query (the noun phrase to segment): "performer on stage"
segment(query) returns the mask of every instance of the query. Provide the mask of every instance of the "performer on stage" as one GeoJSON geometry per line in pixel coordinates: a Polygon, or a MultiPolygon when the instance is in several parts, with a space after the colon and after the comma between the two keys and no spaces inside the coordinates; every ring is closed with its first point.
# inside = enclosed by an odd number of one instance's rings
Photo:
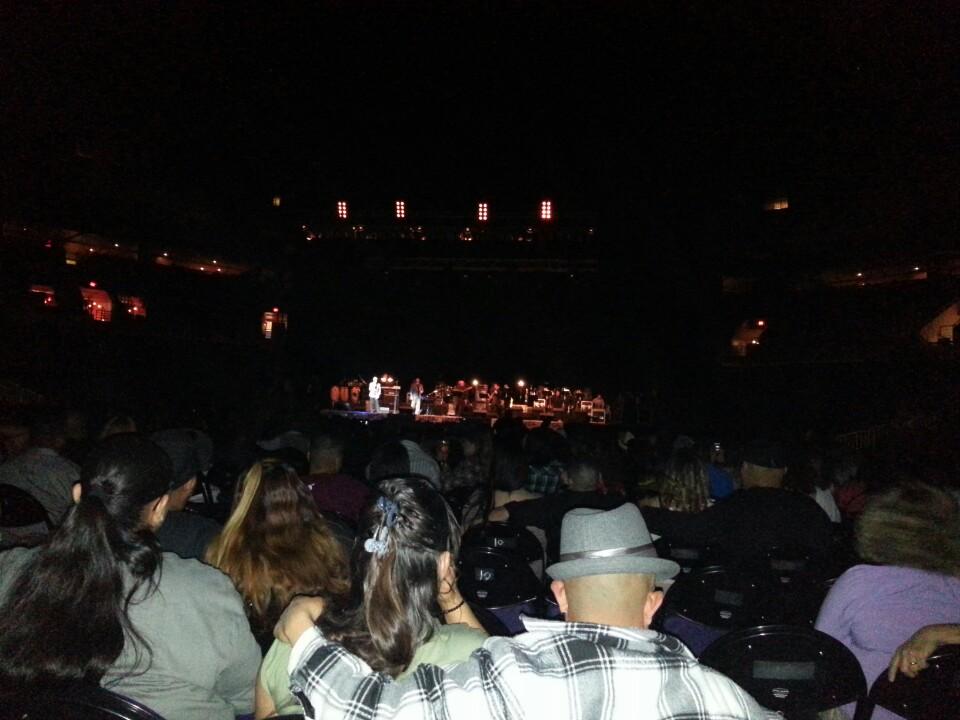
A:
{"type": "Polygon", "coordinates": [[[421,412],[421,401],[424,391],[424,387],[419,378],[415,378],[409,389],[409,397],[412,410],[414,415],[419,415],[421,412]]]}
{"type": "Polygon", "coordinates": [[[381,393],[381,385],[377,376],[374,376],[368,386],[368,394],[370,401],[370,412],[375,413],[380,413],[379,400],[381,393]]]}

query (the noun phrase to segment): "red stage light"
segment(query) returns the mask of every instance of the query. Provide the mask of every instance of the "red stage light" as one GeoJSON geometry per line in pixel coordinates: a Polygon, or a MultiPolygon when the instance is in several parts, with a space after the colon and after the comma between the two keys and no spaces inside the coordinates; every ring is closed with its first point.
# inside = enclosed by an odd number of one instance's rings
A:
{"type": "Polygon", "coordinates": [[[553,219],[553,206],[551,200],[542,200],[540,204],[540,219],[543,221],[549,221],[553,219]]]}
{"type": "Polygon", "coordinates": [[[341,200],[337,202],[337,215],[338,219],[344,220],[348,219],[348,206],[347,201],[341,200]]]}
{"type": "Polygon", "coordinates": [[[488,221],[489,217],[489,207],[488,203],[484,202],[478,203],[477,218],[479,222],[484,222],[488,221]]]}
{"type": "Polygon", "coordinates": [[[405,201],[401,200],[397,200],[395,203],[395,214],[397,219],[404,219],[406,216],[406,210],[405,201]]]}

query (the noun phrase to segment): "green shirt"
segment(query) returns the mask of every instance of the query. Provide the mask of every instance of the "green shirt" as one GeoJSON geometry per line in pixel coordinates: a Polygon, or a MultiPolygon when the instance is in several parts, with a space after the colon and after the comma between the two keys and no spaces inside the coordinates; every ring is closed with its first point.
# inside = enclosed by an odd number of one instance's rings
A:
{"type": "MultiPolygon", "coordinates": [[[[397,679],[402,679],[422,664],[431,664],[439,666],[452,665],[466,660],[475,649],[481,647],[487,636],[484,632],[461,624],[441,625],[429,641],[417,649],[409,667],[397,679]]],[[[292,647],[275,640],[264,658],[260,671],[260,681],[274,703],[278,715],[301,713],[301,707],[289,690],[290,683],[288,665],[292,647]]]]}

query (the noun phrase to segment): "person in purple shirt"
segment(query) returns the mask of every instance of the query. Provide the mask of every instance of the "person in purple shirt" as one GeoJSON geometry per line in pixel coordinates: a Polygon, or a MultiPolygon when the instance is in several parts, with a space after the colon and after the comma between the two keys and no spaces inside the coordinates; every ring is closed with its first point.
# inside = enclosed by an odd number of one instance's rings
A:
{"type": "Polygon", "coordinates": [[[333,513],[347,520],[355,527],[359,520],[362,512],[370,500],[371,490],[367,484],[341,472],[343,461],[343,444],[336,438],[330,435],[321,433],[312,438],[310,450],[310,475],[301,479],[311,492],[319,510],[325,513],[333,513]]]}
{"type": "MultiPolygon", "coordinates": [[[[852,567],[837,580],[823,603],[815,627],[838,639],[852,651],[859,661],[869,686],[886,670],[895,651],[922,626],[960,622],[960,510],[955,499],[947,492],[922,483],[893,486],[869,502],[857,524],[856,535],[858,555],[868,563],[852,567]]],[[[899,716],[878,707],[873,716],[876,720],[888,720],[899,716]]],[[[852,716],[852,705],[843,709],[852,716]]]]}

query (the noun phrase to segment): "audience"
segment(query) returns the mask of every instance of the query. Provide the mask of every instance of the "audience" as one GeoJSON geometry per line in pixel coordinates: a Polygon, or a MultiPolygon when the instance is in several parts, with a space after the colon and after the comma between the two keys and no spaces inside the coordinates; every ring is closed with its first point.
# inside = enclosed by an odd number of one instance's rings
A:
{"type": "Polygon", "coordinates": [[[291,683],[302,690],[307,718],[350,711],[368,719],[405,715],[413,717],[517,717],[580,718],[602,712],[604,718],[772,718],[748,694],[724,676],[700,665],[679,640],[646,629],[663,597],[654,586],[680,571],[675,563],[655,557],[650,537],[635,506],[625,505],[613,511],[574,510],[564,519],[560,561],[547,569],[554,580],[552,589],[568,621],[523,619],[529,632],[512,638],[491,637],[463,663],[450,667],[421,665],[411,677],[392,682],[336,635],[316,615],[322,609],[309,601],[291,603],[278,626],[278,637],[295,645],[290,659],[291,683]]]}
{"type": "Polygon", "coordinates": [[[532,492],[526,488],[528,476],[528,468],[520,448],[515,449],[509,445],[504,443],[497,446],[493,464],[493,471],[491,479],[492,494],[490,500],[491,509],[500,508],[511,502],[519,502],[541,498],[541,493],[532,492]]]}
{"type": "Polygon", "coordinates": [[[601,473],[594,462],[587,460],[579,460],[571,462],[564,471],[564,484],[568,490],[525,501],[512,501],[490,512],[489,519],[493,522],[506,522],[514,525],[540,529],[545,534],[547,558],[556,556],[560,540],[561,525],[565,515],[574,508],[610,509],[623,504],[626,500],[620,495],[610,495],[600,492],[603,486],[601,473]]]}
{"type": "Polygon", "coordinates": [[[370,501],[371,491],[367,485],[342,472],[343,466],[343,445],[340,440],[327,433],[318,433],[313,437],[310,447],[310,474],[302,479],[311,492],[318,509],[323,513],[332,513],[348,521],[355,526],[359,521],[362,511],[370,501]]]}
{"type": "Polygon", "coordinates": [[[102,440],[113,435],[127,433],[133,433],[137,432],[136,422],[131,417],[124,415],[114,415],[108,419],[102,428],[98,436],[98,440],[102,440]]]}
{"type": "Polygon", "coordinates": [[[657,507],[680,512],[699,512],[707,508],[709,496],[709,481],[705,466],[697,457],[691,449],[679,449],[674,451],[663,468],[657,495],[642,501],[641,506],[657,507]]]}
{"type": "Polygon", "coordinates": [[[893,683],[898,672],[912,678],[917,676],[919,672],[927,667],[927,661],[936,650],[945,645],[960,645],[960,624],[941,624],[922,627],[916,632],[895,651],[888,668],[888,680],[893,683]]]}
{"type": "Polygon", "coordinates": [[[28,426],[16,419],[0,420],[0,463],[4,463],[21,454],[29,447],[30,434],[28,426]]]}
{"type": "MultiPolygon", "coordinates": [[[[771,547],[851,556],[854,530],[861,563],[839,577],[820,610],[817,626],[851,647],[871,683],[879,673],[915,675],[938,646],[960,641],[960,524],[953,470],[957,463],[940,443],[929,442],[904,455],[891,440],[883,452],[839,453],[825,440],[805,436],[790,468],[778,443],[753,443],[743,450],[736,480],[723,468],[724,452],[682,435],[662,454],[656,430],[570,424],[557,432],[546,420],[531,431],[517,418],[447,427],[388,418],[375,423],[284,414],[282,407],[247,425],[206,424],[196,409],[167,413],[217,433],[217,468],[212,439],[198,430],[164,430],[144,439],[127,416],[111,417],[90,450],[82,413],[73,413],[73,451],[84,470],[67,460],[66,414],[43,412],[27,427],[15,422],[0,426],[0,482],[20,487],[39,501],[59,527],[37,547],[0,552],[0,691],[71,679],[101,683],[158,711],[170,720],[306,712],[307,718],[350,710],[371,718],[403,713],[482,717],[506,714],[571,717],[584,715],[585,701],[610,710],[610,717],[765,717],[748,695],[725,678],[700,667],[678,640],[646,629],[677,566],[655,556],[650,530],[671,544],[712,547],[722,565],[751,559],[771,547]],[[488,638],[457,587],[457,556],[463,529],[503,536],[504,528],[481,528],[490,521],[525,527],[545,548],[551,593],[566,623],[524,618],[527,634],[488,638]],[[189,504],[201,481],[221,502],[189,504]]],[[[140,427],[167,427],[146,411],[140,427]]],[[[4,528],[6,546],[25,541],[4,528]]],[[[4,417],[19,419],[21,410],[7,408],[4,417]]],[[[507,542],[502,552],[521,553],[507,542]]],[[[499,632],[484,610],[491,633],[499,632]]]]}
{"type": "Polygon", "coordinates": [[[187,505],[196,492],[199,478],[209,471],[213,453],[213,444],[209,437],[199,431],[187,429],[175,429],[154,433],[150,438],[167,453],[173,463],[174,479],[169,492],[168,512],[164,523],[155,533],[163,551],[172,552],[184,558],[202,559],[209,545],[220,531],[220,523],[197,513],[187,511],[187,505]]]}
{"type": "Polygon", "coordinates": [[[227,577],[200,562],[160,552],[153,534],[167,514],[173,471],[169,457],[157,445],[135,434],[111,436],[93,449],[72,492],[75,504],[66,514],[62,524],[45,545],[30,549],[16,548],[0,555],[0,685],[21,689],[62,681],[79,680],[98,683],[144,704],[165,717],[180,720],[232,720],[236,714],[251,712],[259,653],[244,615],[241,599],[227,577]]]}
{"type": "MultiPolygon", "coordinates": [[[[857,523],[856,540],[858,554],[865,563],[848,570],[834,583],[821,608],[815,627],[845,643],[859,660],[869,684],[888,666],[891,656],[920,626],[960,622],[960,510],[955,499],[947,492],[922,483],[897,484],[871,499],[857,523]]],[[[896,716],[878,708],[873,717],[879,720],[896,716]]]]}
{"type": "Polygon", "coordinates": [[[206,560],[229,576],[242,596],[254,635],[265,650],[271,644],[273,626],[290,599],[298,593],[319,594],[332,597],[346,593],[349,587],[346,562],[340,546],[319,514],[311,496],[293,469],[275,461],[255,462],[237,487],[233,510],[222,531],[214,540],[206,554],[206,560]]]}
{"type": "Polygon", "coordinates": [[[712,545],[721,549],[730,561],[748,559],[764,549],[775,547],[799,548],[814,553],[826,553],[830,548],[832,533],[830,520],[812,498],[781,487],[787,467],[780,445],[770,443],[755,443],[744,452],[741,470],[741,489],[702,512],[694,513],[675,512],[661,508],[643,508],[643,514],[651,530],[672,542],[695,546],[712,545]]]}
{"type": "MultiPolygon", "coordinates": [[[[366,511],[352,559],[352,590],[347,598],[325,597],[312,599],[309,606],[326,634],[363,659],[367,666],[393,677],[405,677],[421,665],[446,665],[466,659],[487,637],[457,588],[455,566],[459,542],[459,527],[444,499],[425,482],[418,479],[391,479],[380,483],[378,500],[366,511]]],[[[257,690],[257,718],[300,709],[291,695],[288,668],[292,642],[276,642],[264,659],[257,690]]]]}
{"type": "Polygon", "coordinates": [[[415,476],[425,480],[435,489],[439,490],[441,485],[439,464],[416,443],[411,440],[405,439],[386,443],[376,449],[366,470],[367,478],[371,483],[377,483],[384,478],[403,476],[415,476]]]}
{"type": "Polygon", "coordinates": [[[42,504],[51,523],[56,526],[60,524],[72,504],[72,487],[79,479],[79,466],[60,454],[66,444],[65,416],[59,412],[47,410],[39,413],[31,424],[29,432],[29,448],[25,451],[0,465],[0,483],[15,486],[25,491],[42,504]]]}
{"type": "Polygon", "coordinates": [[[810,496],[821,508],[834,523],[840,523],[842,519],[841,514],[833,495],[833,484],[823,473],[823,460],[819,455],[806,451],[790,469],[784,480],[784,487],[810,496]]]}

